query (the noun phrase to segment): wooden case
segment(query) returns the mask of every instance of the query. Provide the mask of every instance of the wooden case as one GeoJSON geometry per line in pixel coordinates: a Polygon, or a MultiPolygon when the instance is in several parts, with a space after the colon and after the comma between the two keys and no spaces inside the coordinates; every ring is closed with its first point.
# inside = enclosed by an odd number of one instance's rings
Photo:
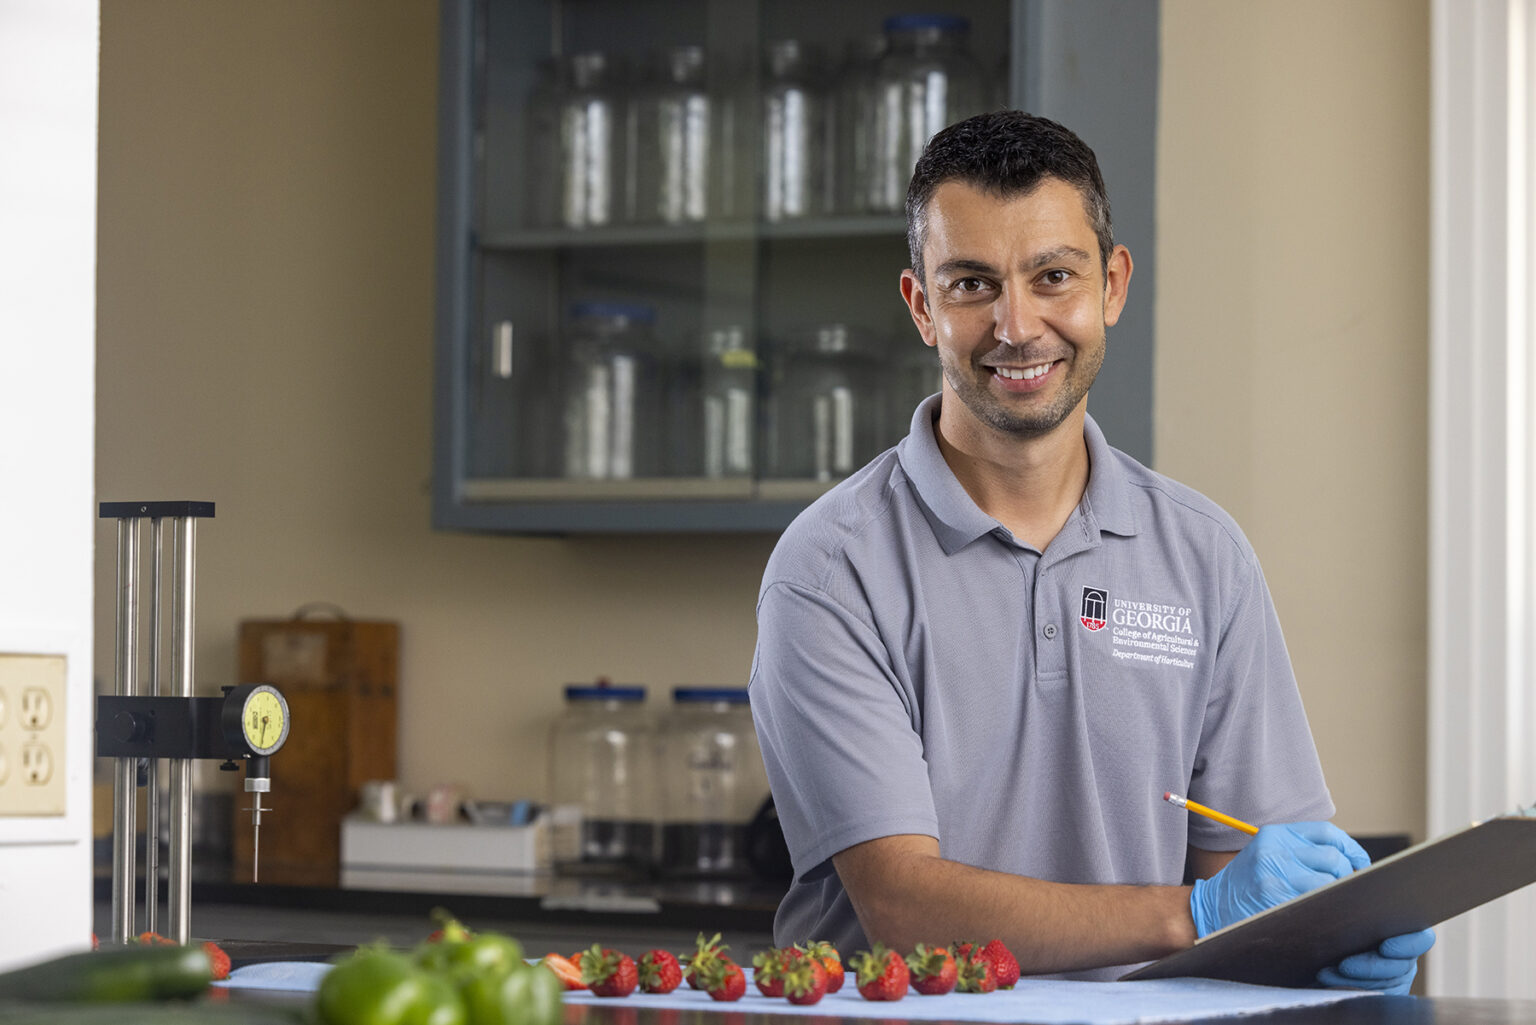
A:
{"type": "MultiPolygon", "coordinates": [[[[259,882],[266,884],[333,886],[340,884],[340,821],[357,805],[362,782],[396,778],[396,697],[399,639],[399,624],[379,621],[295,619],[242,621],[239,630],[239,681],[272,683],[289,703],[291,728],[287,743],[271,757],[271,792],[264,796],[260,839],[259,882]]],[[[247,883],[252,877],[253,838],[249,811],[252,795],[245,793],[243,771],[235,793],[233,880],[247,883]]]]}

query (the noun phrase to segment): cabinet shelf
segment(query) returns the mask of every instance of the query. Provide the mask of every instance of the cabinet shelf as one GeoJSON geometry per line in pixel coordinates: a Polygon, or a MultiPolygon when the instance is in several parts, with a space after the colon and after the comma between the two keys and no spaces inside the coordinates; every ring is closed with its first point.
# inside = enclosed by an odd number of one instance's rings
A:
{"type": "Polygon", "coordinates": [[[845,215],[777,222],[715,222],[686,225],[625,225],[585,229],[549,228],[496,231],[472,240],[480,249],[516,251],[632,246],[698,245],[713,242],[793,241],[801,240],[903,236],[906,229],[904,217],[845,215]]]}
{"type": "Polygon", "coordinates": [[[784,479],[658,477],[609,480],[584,480],[561,478],[470,478],[461,483],[460,495],[467,502],[497,502],[512,501],[545,502],[555,501],[570,502],[713,500],[810,502],[827,491],[834,482],[803,479],[784,479]]]}

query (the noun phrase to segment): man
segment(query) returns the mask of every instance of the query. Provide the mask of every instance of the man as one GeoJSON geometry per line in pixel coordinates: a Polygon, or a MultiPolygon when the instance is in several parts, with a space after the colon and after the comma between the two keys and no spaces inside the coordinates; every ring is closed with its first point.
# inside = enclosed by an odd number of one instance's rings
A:
{"type": "MultiPolygon", "coordinates": [[[[1212,502],[1112,449],[1086,412],[1086,399],[1127,296],[1133,260],[1112,238],[1108,201],[1093,152],[1063,126],[1019,112],[997,112],[956,124],[933,138],[916,167],[906,200],[912,267],[901,274],[901,292],[924,343],[938,349],[944,388],[917,408],[909,436],[816,502],[784,534],[767,567],[758,604],[759,636],[750,691],[755,723],[796,874],[775,922],[778,943],[827,938],[843,948],[1000,937],[1026,972],[1114,979],[1128,966],[1186,947],[1201,935],[1366,865],[1365,852],[1327,820],[1333,813],[1272,604],[1255,556],[1236,524],[1212,502]],[[1265,827],[1255,840],[1160,802],[1169,788],[1265,827]],[[1186,860],[1199,882],[1182,887],[1186,860]]],[[[1405,991],[1433,933],[1397,937],[1324,973],[1323,983],[1405,991]]]]}

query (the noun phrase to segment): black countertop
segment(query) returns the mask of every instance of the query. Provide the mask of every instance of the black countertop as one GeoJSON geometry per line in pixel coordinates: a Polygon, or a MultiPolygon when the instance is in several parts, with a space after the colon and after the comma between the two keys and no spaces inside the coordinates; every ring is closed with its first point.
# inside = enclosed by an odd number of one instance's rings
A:
{"type": "MultiPolygon", "coordinates": [[[[233,945],[232,958],[242,943],[253,943],[251,960],[274,960],[278,956],[260,956],[261,944],[287,944],[294,959],[311,959],[298,949],[314,946],[313,957],[322,958],[335,948],[382,940],[398,946],[411,946],[432,930],[432,910],[443,907],[474,928],[500,931],[519,938],[534,957],[551,949],[567,952],[601,942],[607,945],[641,944],[687,950],[699,933],[720,933],[740,951],[771,947],[772,920],[783,889],[777,885],[738,881],[645,882],[549,877],[522,895],[354,889],[195,881],[191,889],[192,935],[233,945]]],[[[96,879],[95,931],[102,937],[110,934],[111,880],[96,879]]],[[[135,933],[148,927],[141,890],[138,897],[135,933]]]]}

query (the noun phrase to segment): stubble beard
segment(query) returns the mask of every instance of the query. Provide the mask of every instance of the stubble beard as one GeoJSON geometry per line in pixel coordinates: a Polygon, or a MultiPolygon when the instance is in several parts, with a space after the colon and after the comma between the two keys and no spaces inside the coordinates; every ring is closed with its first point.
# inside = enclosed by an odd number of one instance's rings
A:
{"type": "Polygon", "coordinates": [[[940,350],[941,369],[950,388],[978,421],[999,432],[1021,439],[1038,437],[1048,434],[1062,424],[1086,396],[1103,364],[1107,338],[1101,338],[1099,346],[1091,348],[1078,348],[1060,369],[1064,378],[1053,399],[1044,404],[1024,406],[1022,397],[1018,406],[999,400],[990,387],[991,371],[979,363],[961,358],[940,350]]]}

